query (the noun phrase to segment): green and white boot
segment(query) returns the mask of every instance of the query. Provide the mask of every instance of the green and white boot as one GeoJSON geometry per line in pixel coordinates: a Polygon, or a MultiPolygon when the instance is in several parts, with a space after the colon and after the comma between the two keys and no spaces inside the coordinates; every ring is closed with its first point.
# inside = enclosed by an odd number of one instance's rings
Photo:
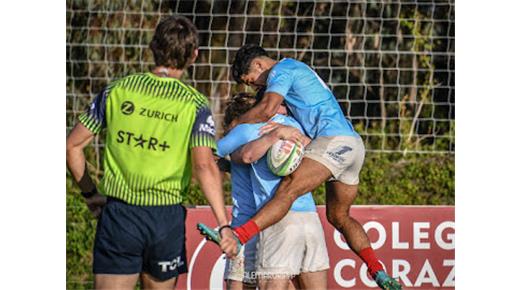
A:
{"type": "Polygon", "coordinates": [[[386,272],[381,270],[381,271],[376,272],[375,276],[374,274],[374,279],[379,287],[382,289],[387,290],[402,290],[402,286],[399,284],[397,280],[389,276],[386,272]]]}
{"type": "MultiPolygon", "coordinates": [[[[201,234],[202,235],[209,241],[216,243],[218,245],[220,245],[220,241],[221,241],[220,235],[218,231],[209,227],[202,223],[197,223],[197,228],[201,234]]],[[[242,245],[238,238],[234,235],[236,242],[237,240],[237,253],[239,253],[242,247],[242,245]]]]}

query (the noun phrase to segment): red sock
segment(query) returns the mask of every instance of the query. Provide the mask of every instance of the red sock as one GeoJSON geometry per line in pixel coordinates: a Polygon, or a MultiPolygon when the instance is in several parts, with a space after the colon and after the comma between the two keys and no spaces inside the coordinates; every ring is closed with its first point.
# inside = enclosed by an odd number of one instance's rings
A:
{"type": "Polygon", "coordinates": [[[241,243],[244,244],[257,234],[258,234],[260,230],[256,223],[252,220],[251,220],[240,226],[234,229],[234,231],[241,243]]]}
{"type": "Polygon", "coordinates": [[[368,248],[362,249],[359,253],[359,255],[366,264],[367,264],[369,273],[372,277],[376,274],[375,273],[381,270],[384,270],[381,263],[379,261],[376,256],[374,250],[370,247],[366,247],[368,248]]]}

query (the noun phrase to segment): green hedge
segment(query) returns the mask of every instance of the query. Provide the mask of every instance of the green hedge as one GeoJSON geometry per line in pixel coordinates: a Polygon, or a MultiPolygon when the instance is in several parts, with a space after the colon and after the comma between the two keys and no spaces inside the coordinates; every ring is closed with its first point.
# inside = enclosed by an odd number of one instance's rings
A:
{"type": "MultiPolygon", "coordinates": [[[[414,205],[454,205],[454,171],[454,155],[427,154],[421,155],[382,154],[368,153],[360,178],[360,188],[356,204],[414,205]]],[[[78,189],[68,175],[67,182],[67,289],[93,289],[91,272],[92,250],[96,221],[92,218],[78,193],[78,189]]],[[[203,205],[208,204],[198,186],[194,185],[185,204],[190,205],[203,205]]],[[[313,192],[317,204],[324,204],[325,200],[324,186],[321,186],[313,192]]],[[[231,204],[229,191],[230,187],[227,176],[224,185],[227,204],[231,204]]]]}

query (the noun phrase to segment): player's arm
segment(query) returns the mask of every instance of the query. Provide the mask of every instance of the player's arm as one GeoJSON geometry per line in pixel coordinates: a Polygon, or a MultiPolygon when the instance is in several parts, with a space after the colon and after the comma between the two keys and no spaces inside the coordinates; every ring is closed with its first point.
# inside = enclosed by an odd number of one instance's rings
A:
{"type": "MultiPolygon", "coordinates": [[[[219,226],[224,226],[229,224],[227,213],[225,207],[223,190],[221,177],[219,169],[214,159],[214,151],[216,148],[214,122],[209,108],[206,104],[198,109],[196,115],[194,124],[192,130],[190,142],[192,165],[194,176],[199,183],[202,190],[210,206],[219,226]]],[[[226,228],[221,231],[221,249],[227,253],[236,253],[237,244],[233,237],[232,229],[226,228]]]]}
{"type": "Polygon", "coordinates": [[[74,179],[82,192],[90,192],[95,189],[95,185],[89,175],[86,166],[86,161],[84,153],[84,148],[91,142],[94,137],[94,133],[87,129],[82,123],[78,123],[72,130],[66,140],[66,157],[67,165],[74,179]]]}
{"type": "Polygon", "coordinates": [[[273,123],[265,126],[270,126],[272,129],[261,137],[243,146],[231,154],[231,157],[234,162],[249,164],[255,162],[264,156],[272,145],[279,140],[290,140],[298,142],[302,142],[305,147],[311,139],[304,135],[296,128],[276,123],[273,123]]]}
{"type": "Polygon", "coordinates": [[[220,172],[216,162],[214,160],[212,147],[203,147],[199,146],[191,149],[192,165],[194,176],[198,181],[203,192],[210,205],[219,226],[223,226],[228,224],[228,220],[223,196],[222,183],[220,172]]]}
{"type": "Polygon", "coordinates": [[[231,154],[231,159],[237,163],[250,164],[255,162],[264,156],[272,145],[277,141],[280,140],[274,130],[264,135],[260,138],[249,143],[243,146],[231,154]]]}
{"type": "MultiPolygon", "coordinates": [[[[222,182],[220,172],[216,162],[214,161],[213,148],[204,146],[198,146],[191,149],[192,161],[192,165],[194,176],[199,183],[202,190],[210,206],[219,226],[220,227],[229,225],[229,222],[225,206],[222,187],[222,182]]],[[[232,231],[230,228],[225,228],[220,231],[221,237],[220,245],[222,250],[223,251],[232,255],[236,255],[237,244],[232,231]]]]}
{"type": "Polygon", "coordinates": [[[243,123],[253,123],[266,122],[275,115],[283,101],[293,84],[294,80],[293,72],[292,68],[281,66],[274,66],[269,73],[266,83],[266,88],[265,93],[261,101],[250,110],[238,118],[231,126],[243,123]]]}
{"type": "Polygon", "coordinates": [[[248,111],[232,122],[230,127],[233,127],[239,124],[246,123],[255,123],[266,122],[275,115],[283,101],[284,97],[278,93],[272,92],[266,92],[264,96],[261,101],[248,111]]]}
{"type": "Polygon", "coordinates": [[[66,158],[67,166],[75,181],[78,185],[82,193],[85,197],[85,201],[89,209],[96,218],[99,215],[103,206],[106,202],[106,198],[97,192],[97,189],[88,172],[84,152],[85,147],[91,142],[95,135],[100,132],[105,125],[105,121],[104,116],[107,91],[103,90],[95,99],[87,111],[80,116],[80,121],[72,130],[66,140],[66,158]]]}
{"type": "Polygon", "coordinates": [[[260,128],[265,124],[263,123],[259,124],[242,124],[237,126],[230,131],[227,135],[220,139],[217,143],[217,155],[221,157],[225,157],[238,149],[245,144],[260,137],[260,128]]]}

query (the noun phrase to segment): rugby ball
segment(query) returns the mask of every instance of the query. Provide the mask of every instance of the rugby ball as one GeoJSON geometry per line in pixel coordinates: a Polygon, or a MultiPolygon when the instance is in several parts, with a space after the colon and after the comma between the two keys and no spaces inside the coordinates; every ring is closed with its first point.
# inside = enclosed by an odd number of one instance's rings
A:
{"type": "Polygon", "coordinates": [[[301,162],[304,154],[304,147],[301,143],[297,143],[287,140],[279,140],[271,146],[267,153],[267,161],[269,168],[275,175],[280,176],[285,176],[290,174],[295,171],[301,162]]]}

